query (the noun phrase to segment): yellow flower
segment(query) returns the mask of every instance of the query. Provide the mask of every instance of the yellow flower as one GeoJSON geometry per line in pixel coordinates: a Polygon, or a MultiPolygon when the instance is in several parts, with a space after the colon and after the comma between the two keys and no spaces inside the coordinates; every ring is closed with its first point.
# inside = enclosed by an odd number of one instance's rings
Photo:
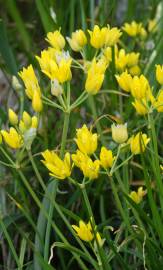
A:
{"type": "Polygon", "coordinates": [[[100,59],[97,63],[95,59],[94,58],[89,68],[87,73],[87,77],[85,85],[85,89],[88,93],[93,95],[97,94],[97,93],[100,89],[102,85],[104,78],[104,73],[106,69],[107,65],[105,60],[104,59],[100,59]]]}
{"type": "Polygon", "coordinates": [[[150,89],[149,83],[145,76],[143,75],[139,76],[141,77],[135,76],[133,77],[131,87],[131,94],[137,99],[141,99],[145,98],[149,95],[150,89]]]}
{"type": "Polygon", "coordinates": [[[54,48],[50,49],[41,51],[41,57],[37,56],[36,57],[36,58],[38,61],[41,68],[41,71],[47,75],[50,79],[53,79],[53,76],[52,75],[56,72],[57,66],[56,62],[55,61],[55,54],[56,50],[54,48]]]}
{"type": "Polygon", "coordinates": [[[13,125],[17,125],[18,123],[18,117],[16,113],[11,109],[9,108],[8,112],[9,122],[13,125]]]}
{"type": "Polygon", "coordinates": [[[128,138],[127,126],[127,122],[126,124],[120,124],[118,125],[112,124],[111,128],[112,132],[112,137],[114,141],[120,144],[125,142],[128,138]]]}
{"type": "Polygon", "coordinates": [[[82,164],[87,162],[89,158],[87,154],[82,153],[82,152],[78,150],[77,149],[76,154],[72,154],[72,156],[71,156],[73,161],[75,165],[76,166],[82,170],[82,164]]]}
{"type": "Polygon", "coordinates": [[[131,151],[134,155],[140,154],[140,153],[145,151],[146,147],[150,140],[150,138],[148,138],[146,134],[144,134],[141,132],[137,133],[134,137],[133,135],[129,140],[131,151]]]}
{"type": "Polygon", "coordinates": [[[90,225],[90,221],[87,225],[84,221],[80,220],[79,223],[79,227],[75,225],[72,225],[73,230],[74,229],[81,240],[88,242],[92,241],[94,237],[92,231],[92,229],[90,225]]]}
{"type": "Polygon", "coordinates": [[[116,78],[120,87],[125,91],[127,92],[131,92],[130,91],[132,80],[132,78],[130,74],[129,75],[127,71],[124,72],[119,75],[115,75],[116,78]]]}
{"type": "Polygon", "coordinates": [[[93,77],[91,73],[88,73],[86,82],[85,86],[85,90],[89,93],[93,95],[97,94],[97,93],[100,89],[102,85],[104,78],[104,74],[98,74],[98,73],[94,75],[93,77]]]}
{"type": "Polygon", "coordinates": [[[125,69],[127,65],[128,61],[128,55],[126,54],[124,49],[120,49],[116,54],[115,56],[115,60],[116,68],[121,71],[125,69]]]}
{"type": "Polygon", "coordinates": [[[78,150],[77,150],[76,154],[72,154],[72,159],[75,165],[80,168],[80,169],[83,173],[84,176],[92,180],[98,178],[98,176],[100,165],[100,161],[98,160],[92,161],[92,159],[86,154],[83,153],[78,150]]]}
{"type": "Polygon", "coordinates": [[[69,55],[69,53],[63,52],[59,52],[53,49],[49,49],[41,52],[41,57],[36,56],[37,59],[40,65],[42,72],[45,74],[52,80],[56,79],[59,83],[63,83],[66,81],[72,80],[71,79],[72,75],[71,72],[71,68],[70,70],[72,60],[69,55]]]}
{"type": "Polygon", "coordinates": [[[132,102],[132,104],[135,108],[137,113],[141,115],[144,115],[148,113],[148,105],[146,99],[139,100],[135,99],[135,102],[132,102]]]}
{"type": "Polygon", "coordinates": [[[42,155],[44,159],[43,161],[42,159],[43,164],[47,167],[47,169],[51,172],[48,174],[56,178],[60,179],[64,179],[70,176],[71,174],[71,169],[70,154],[68,153],[65,154],[64,160],[61,160],[58,156],[57,154],[56,154],[52,151],[47,150],[43,152],[42,155]]]}
{"type": "Polygon", "coordinates": [[[40,95],[38,91],[34,91],[32,102],[32,106],[35,112],[41,112],[43,108],[42,100],[41,99],[40,95]]]}
{"type": "Polygon", "coordinates": [[[137,65],[139,60],[140,53],[130,52],[132,53],[128,53],[128,58],[127,63],[128,67],[131,67],[137,65]]]}
{"type": "Polygon", "coordinates": [[[87,126],[85,125],[83,125],[82,128],[76,130],[77,134],[76,132],[77,139],[76,137],[75,141],[80,151],[84,153],[85,154],[91,155],[92,154],[96,151],[97,147],[97,138],[98,138],[96,133],[92,134],[92,132],[88,130],[87,126]]]}
{"type": "Polygon", "coordinates": [[[116,27],[110,28],[108,25],[105,38],[105,46],[111,46],[115,45],[118,41],[120,37],[122,34],[122,32],[116,27]]]}
{"type": "Polygon", "coordinates": [[[103,51],[104,56],[107,62],[107,64],[111,62],[112,58],[112,51],[111,47],[106,47],[103,51]]]}
{"type": "Polygon", "coordinates": [[[123,27],[122,26],[123,31],[125,31],[129,36],[133,37],[137,36],[140,32],[142,27],[142,24],[141,23],[137,23],[134,21],[133,21],[129,24],[130,23],[125,23],[123,27]]]}
{"type": "Polygon", "coordinates": [[[87,43],[87,39],[85,34],[84,31],[80,30],[76,30],[76,31],[72,33],[72,37],[71,38],[67,38],[69,44],[72,49],[72,50],[77,51],[81,51],[81,50],[87,43]]]}
{"type": "Polygon", "coordinates": [[[72,59],[67,60],[65,59],[61,59],[61,60],[58,64],[58,72],[56,74],[56,80],[57,78],[59,82],[62,83],[63,83],[67,81],[71,80],[72,76],[70,66],[71,68],[71,65],[72,59]]]}
{"type": "Polygon", "coordinates": [[[98,25],[95,25],[93,31],[88,30],[89,36],[90,34],[90,43],[94,48],[98,49],[103,47],[105,43],[106,34],[107,28],[105,27],[104,26],[101,30],[98,25]]]}
{"type": "Polygon", "coordinates": [[[47,35],[46,41],[54,48],[58,50],[62,50],[64,48],[65,44],[65,40],[63,36],[61,35],[60,31],[57,30],[53,32],[49,32],[47,35]]]}
{"type": "Polygon", "coordinates": [[[100,163],[105,169],[110,168],[112,167],[115,157],[113,157],[112,151],[107,149],[103,146],[101,149],[100,154],[100,163]]]}
{"type": "Polygon", "coordinates": [[[41,97],[41,93],[37,78],[34,72],[32,65],[30,65],[26,68],[22,68],[24,69],[18,73],[21,78],[23,81],[25,85],[26,90],[25,88],[26,95],[27,95],[29,99],[32,99],[33,97],[34,92],[37,91],[38,91],[38,92],[41,97]]]}
{"type": "Polygon", "coordinates": [[[163,112],[163,88],[159,93],[156,99],[156,100],[153,105],[155,109],[157,109],[158,112],[163,112]]]}
{"type": "Polygon", "coordinates": [[[143,190],[143,187],[139,187],[137,191],[136,193],[136,191],[132,191],[129,196],[136,204],[139,204],[142,200],[146,193],[147,192],[143,190]]]}
{"type": "Polygon", "coordinates": [[[97,179],[98,177],[98,175],[100,167],[100,161],[98,160],[92,161],[91,158],[88,157],[88,159],[86,163],[82,163],[82,166],[81,166],[84,176],[90,179],[90,180],[97,179]]]}
{"type": "Polygon", "coordinates": [[[139,66],[137,65],[133,66],[129,68],[129,73],[133,76],[139,76],[141,72],[141,70],[139,66]]]}
{"type": "Polygon", "coordinates": [[[11,127],[9,131],[10,132],[8,132],[4,130],[1,131],[1,133],[5,142],[6,142],[11,148],[16,149],[20,148],[23,144],[23,139],[21,135],[19,134],[18,133],[15,128],[11,127]]]}
{"type": "Polygon", "coordinates": [[[156,65],[156,78],[159,83],[159,84],[163,85],[163,64],[162,66],[160,65],[156,65]]]}

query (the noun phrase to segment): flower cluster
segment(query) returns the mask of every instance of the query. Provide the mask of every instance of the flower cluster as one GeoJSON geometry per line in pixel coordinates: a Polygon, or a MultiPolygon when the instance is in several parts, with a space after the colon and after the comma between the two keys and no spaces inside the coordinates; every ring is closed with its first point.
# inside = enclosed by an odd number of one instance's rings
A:
{"type": "MultiPolygon", "coordinates": [[[[106,170],[112,168],[115,158],[112,151],[103,146],[101,147],[100,154],[98,159],[95,153],[97,146],[98,138],[97,133],[93,133],[88,129],[86,125],[84,125],[79,129],[77,129],[75,141],[78,147],[75,154],[72,154],[71,157],[74,165],[79,168],[82,172],[85,178],[92,180],[98,178],[99,174],[100,166],[106,170]],[[94,159],[90,156],[94,155],[94,159]]],[[[130,148],[133,155],[139,154],[145,151],[146,147],[150,140],[146,134],[138,133],[134,136],[130,137],[128,141],[127,140],[128,138],[127,125],[118,125],[112,124],[112,137],[114,141],[120,144],[125,143],[130,145],[130,148]]],[[[64,179],[70,176],[72,167],[70,159],[70,154],[67,152],[63,161],[59,158],[57,154],[48,150],[47,150],[41,154],[45,160],[41,162],[43,162],[50,172],[50,175],[56,178],[60,179],[64,179]]]]}
{"type": "MultiPolygon", "coordinates": [[[[147,79],[144,75],[137,76],[133,76],[133,77],[126,71],[117,76],[116,74],[116,78],[119,85],[121,89],[127,92],[130,92],[134,99],[134,103],[133,101],[132,104],[135,108],[137,113],[141,115],[149,114],[148,113],[152,111],[151,110],[155,109],[159,112],[163,112],[163,90],[161,89],[156,97],[155,98],[153,94],[148,80],[147,79]]],[[[159,83],[162,84],[161,80],[163,72],[160,65],[156,65],[156,78],[159,83]]]]}
{"type": "Polygon", "coordinates": [[[14,126],[15,127],[10,127],[9,131],[3,130],[1,130],[1,133],[5,143],[10,147],[13,149],[18,149],[24,146],[28,149],[30,149],[32,143],[36,135],[36,130],[38,126],[38,118],[35,116],[31,117],[26,111],[24,111],[22,117],[19,122],[19,120],[17,115],[10,107],[8,114],[10,124],[14,126]]]}

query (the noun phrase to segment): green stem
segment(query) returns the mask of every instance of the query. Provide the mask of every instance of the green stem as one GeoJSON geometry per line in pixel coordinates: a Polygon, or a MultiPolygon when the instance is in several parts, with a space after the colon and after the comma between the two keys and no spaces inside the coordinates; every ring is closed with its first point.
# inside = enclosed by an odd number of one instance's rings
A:
{"type": "Polygon", "coordinates": [[[61,106],[55,102],[50,100],[51,99],[45,98],[47,97],[42,96],[43,103],[44,103],[50,106],[57,108],[61,110],[63,110],[62,106],[61,106]]]}
{"type": "Polygon", "coordinates": [[[70,108],[71,110],[77,107],[82,103],[84,102],[82,101],[85,101],[88,97],[88,92],[87,94],[84,90],[83,92],[76,100],[73,104],[71,104],[70,108]]]}
{"type": "Polygon", "coordinates": [[[61,146],[60,155],[61,159],[63,158],[65,149],[67,136],[69,124],[70,113],[65,113],[64,116],[64,121],[63,130],[61,142],[61,146]]]}
{"type": "Polygon", "coordinates": [[[133,154],[131,155],[126,159],[112,171],[112,174],[117,170],[127,163],[133,156],[133,154]]]}
{"type": "Polygon", "coordinates": [[[121,147],[121,143],[118,147],[118,149],[117,154],[112,167],[110,171],[110,176],[112,176],[114,169],[118,159],[120,153],[121,147]]]}

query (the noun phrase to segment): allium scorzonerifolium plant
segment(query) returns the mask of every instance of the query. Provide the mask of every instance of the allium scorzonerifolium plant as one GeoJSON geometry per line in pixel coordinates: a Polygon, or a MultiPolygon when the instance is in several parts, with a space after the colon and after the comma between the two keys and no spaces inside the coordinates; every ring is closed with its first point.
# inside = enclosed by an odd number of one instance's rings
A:
{"type": "MultiPolygon", "coordinates": [[[[102,27],[97,25],[87,31],[80,29],[72,33],[70,37],[63,37],[61,29],[48,33],[46,39],[48,46],[35,57],[40,67],[40,77],[31,64],[18,72],[19,80],[14,78],[13,84],[18,90],[23,87],[25,94],[31,105],[28,112],[16,113],[11,107],[8,112],[9,128],[3,128],[0,134],[1,150],[5,158],[4,165],[16,169],[26,188],[47,222],[47,218],[63,245],[60,247],[69,249],[79,264],[81,259],[91,268],[80,268],[83,269],[110,269],[111,262],[115,255],[110,255],[111,249],[109,242],[115,238],[110,236],[114,224],[108,224],[108,213],[103,213],[99,219],[96,214],[96,210],[92,206],[93,195],[92,190],[99,195],[95,199],[101,207],[104,202],[100,199],[99,191],[113,194],[116,206],[129,233],[134,235],[139,247],[142,248],[142,233],[144,229],[139,229],[140,219],[138,214],[140,207],[147,207],[147,199],[154,205],[152,197],[152,188],[163,194],[163,187],[161,181],[161,159],[158,154],[157,137],[155,125],[163,110],[163,66],[159,63],[155,68],[155,79],[157,83],[156,89],[151,85],[144,71],[147,60],[142,52],[146,49],[149,34],[154,36],[157,31],[157,24],[151,20],[146,28],[141,24],[134,21],[130,23],[125,23],[122,28],[106,26],[102,27]],[[31,147],[36,144],[39,136],[43,136],[40,132],[44,115],[46,110],[52,110],[54,114],[59,111],[64,119],[62,126],[62,136],[55,149],[50,149],[43,144],[37,154],[39,158],[39,171],[35,163],[31,147]],[[59,224],[53,215],[49,217],[37,193],[29,184],[24,167],[24,154],[28,152],[28,158],[32,165],[33,170],[45,195],[49,200],[51,207],[56,208],[57,213],[66,225],[66,229],[71,235],[66,234],[67,240],[62,231],[58,229],[59,224]],[[83,201],[84,214],[76,211],[75,207],[68,210],[61,210],[56,202],[56,193],[51,195],[55,184],[58,189],[64,187],[73,194],[83,201]],[[75,134],[74,138],[69,138],[69,126],[74,113],[82,106],[86,110],[90,107],[92,119],[79,119],[76,127],[72,126],[75,134]],[[150,162],[148,156],[152,155],[153,177],[154,185],[148,181],[148,172],[142,173],[143,166],[149,166],[150,162]],[[132,186],[135,175],[144,177],[136,189],[132,186]],[[72,89],[76,75],[78,79],[76,83],[78,90],[72,89]],[[47,93],[43,88],[48,83],[47,93]],[[139,223],[137,231],[133,225],[139,223]],[[40,78],[46,81],[43,85],[40,78]],[[126,46],[131,43],[132,47],[126,46]]],[[[47,247],[48,263],[52,262],[53,256],[50,256],[50,243],[47,247]]],[[[55,136],[57,130],[50,130],[51,135],[55,136]]],[[[157,236],[162,237],[161,233],[158,228],[157,236]]],[[[142,266],[143,258],[139,258],[142,266]]]]}

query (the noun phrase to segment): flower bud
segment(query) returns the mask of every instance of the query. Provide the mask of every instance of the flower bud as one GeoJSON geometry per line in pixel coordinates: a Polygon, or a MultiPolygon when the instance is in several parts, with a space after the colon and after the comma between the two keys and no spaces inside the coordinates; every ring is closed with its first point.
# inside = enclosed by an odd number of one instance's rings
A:
{"type": "Polygon", "coordinates": [[[34,111],[39,112],[41,112],[43,108],[42,101],[40,95],[38,91],[34,91],[34,93],[32,101],[32,106],[34,110],[34,111]]]}
{"type": "Polygon", "coordinates": [[[125,142],[128,138],[127,126],[127,122],[126,124],[120,124],[118,125],[112,124],[111,128],[112,130],[112,137],[114,141],[120,144],[125,142]]]}
{"type": "Polygon", "coordinates": [[[26,127],[29,128],[31,125],[32,119],[31,121],[31,117],[25,110],[23,113],[22,119],[26,127]]]}
{"type": "Polygon", "coordinates": [[[124,72],[120,74],[122,75],[115,75],[116,78],[120,87],[125,91],[128,92],[130,92],[131,82],[132,84],[132,79],[131,75],[127,73],[127,71],[124,72]]]}
{"type": "Polygon", "coordinates": [[[64,48],[65,44],[65,40],[61,33],[59,33],[61,32],[57,30],[53,32],[49,32],[47,35],[46,41],[54,48],[58,50],[60,50],[64,48]]]}
{"type": "Polygon", "coordinates": [[[72,33],[72,37],[71,38],[67,37],[67,40],[69,44],[72,49],[72,50],[76,51],[80,51],[86,44],[87,43],[87,39],[85,33],[81,30],[77,30],[77,31],[72,33]]]}
{"type": "Polygon", "coordinates": [[[8,112],[9,122],[13,125],[17,125],[18,123],[18,117],[16,113],[11,109],[9,109],[8,112]]]}
{"type": "Polygon", "coordinates": [[[107,149],[103,146],[101,149],[100,154],[100,163],[105,169],[110,168],[112,167],[114,159],[115,159],[113,156],[112,151],[107,149]]]}
{"type": "Polygon", "coordinates": [[[32,117],[32,122],[31,127],[37,129],[38,125],[38,118],[35,116],[32,117]]]}
{"type": "Polygon", "coordinates": [[[22,120],[20,120],[19,125],[19,129],[22,134],[24,134],[24,133],[27,129],[27,128],[22,120]]]}
{"type": "Polygon", "coordinates": [[[16,90],[18,91],[19,90],[23,87],[22,86],[16,76],[12,76],[12,87],[16,90]]]}
{"type": "Polygon", "coordinates": [[[23,136],[24,140],[24,144],[27,150],[31,149],[31,146],[33,141],[36,136],[36,129],[35,128],[31,128],[29,129],[25,132],[23,136]]]}
{"type": "Polygon", "coordinates": [[[59,84],[58,80],[54,79],[55,80],[51,80],[51,94],[57,97],[59,96],[63,93],[63,89],[61,85],[59,84]]]}

